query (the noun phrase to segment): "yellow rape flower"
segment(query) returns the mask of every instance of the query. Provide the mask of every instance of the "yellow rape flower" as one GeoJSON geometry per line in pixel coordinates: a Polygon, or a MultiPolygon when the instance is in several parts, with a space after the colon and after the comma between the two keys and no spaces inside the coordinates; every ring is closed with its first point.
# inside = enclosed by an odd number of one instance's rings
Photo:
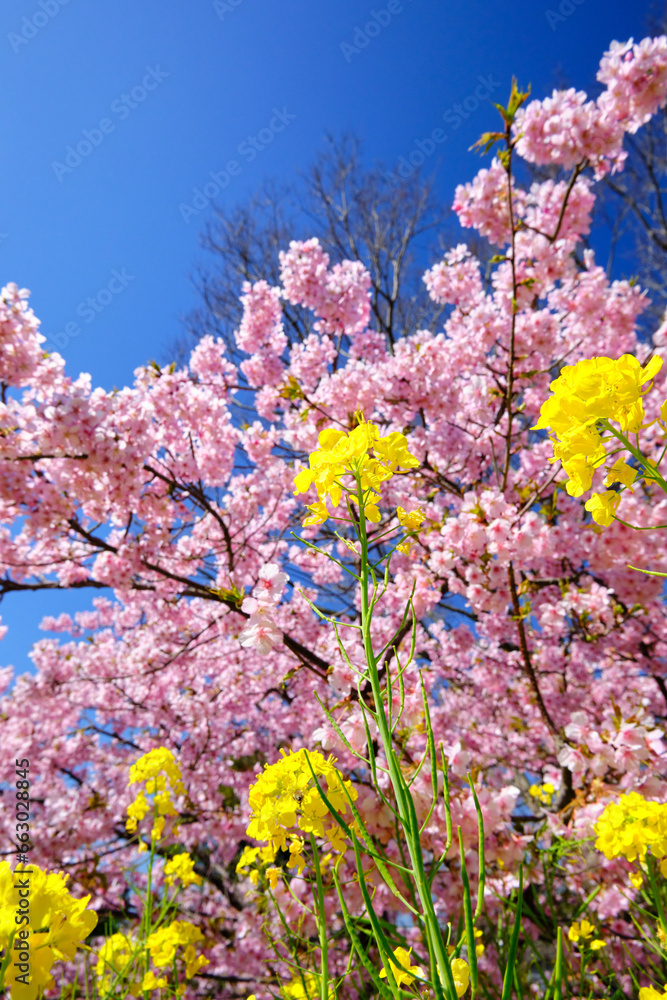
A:
{"type": "Polygon", "coordinates": [[[129,937],[122,933],[118,932],[106,939],[99,951],[95,971],[100,993],[108,994],[112,992],[115,985],[122,981],[124,989],[132,996],[137,996],[143,990],[142,973],[142,954],[136,943],[129,937]]]}
{"type": "Polygon", "coordinates": [[[307,509],[312,512],[304,518],[303,525],[306,526],[318,525],[323,523],[329,518],[329,512],[325,501],[318,501],[313,504],[307,505],[307,509]]]}
{"type": "MultiPolygon", "coordinates": [[[[140,821],[144,818],[151,808],[146,795],[153,795],[153,810],[155,817],[151,835],[153,841],[159,840],[164,828],[166,815],[173,816],[178,814],[172,800],[172,794],[186,794],[179,767],[171,751],[165,747],[158,747],[141,756],[132,766],[129,773],[129,784],[144,784],[145,788],[139,790],[134,800],[128,807],[128,818],[126,825],[128,832],[135,832],[140,821]]],[[[138,850],[146,850],[143,840],[138,850]]]]}
{"type": "Polygon", "coordinates": [[[611,525],[615,518],[615,513],[620,502],[620,494],[610,490],[600,494],[593,494],[585,503],[585,509],[590,512],[595,523],[605,527],[611,525]]]}
{"type": "Polygon", "coordinates": [[[662,366],[662,359],[655,355],[643,369],[634,356],[624,355],[618,360],[602,357],[582,360],[573,366],[565,366],[560,375],[550,386],[554,395],[543,404],[540,419],[534,427],[551,427],[559,436],[577,425],[584,425],[602,419],[614,419],[620,423],[623,430],[637,431],[643,419],[643,406],[640,399],[646,390],[641,388],[648,382],[653,379],[662,366]]]}
{"type": "Polygon", "coordinates": [[[549,805],[555,792],[555,788],[552,783],[548,782],[542,784],[532,784],[529,790],[530,794],[533,798],[538,798],[542,804],[549,805]]]}
{"type": "Polygon", "coordinates": [[[301,875],[305,867],[305,860],[303,856],[303,852],[305,848],[305,843],[303,839],[298,837],[293,837],[289,847],[290,855],[290,859],[287,865],[288,868],[297,868],[297,875],[301,875]]]}
{"type": "MultiPolygon", "coordinates": [[[[379,509],[377,505],[380,498],[378,494],[369,491],[364,497],[364,514],[366,519],[374,523],[379,523],[381,517],[379,509]]],[[[356,495],[352,494],[350,500],[358,505],[358,499],[356,495]]]]}
{"type": "Polygon", "coordinates": [[[154,965],[159,968],[172,965],[179,947],[185,949],[181,955],[186,967],[186,978],[192,978],[202,966],[208,964],[208,960],[204,956],[196,954],[194,944],[203,940],[203,935],[199,928],[187,921],[177,920],[166,926],[161,927],[151,933],[146,942],[147,947],[154,965]]]}
{"type": "Polygon", "coordinates": [[[129,770],[129,784],[146,782],[146,792],[163,791],[165,787],[165,776],[167,777],[175,793],[185,793],[185,788],[183,784],[180,769],[171,751],[165,747],[158,747],[141,756],[129,770]]]}
{"type": "Polygon", "coordinates": [[[141,992],[151,991],[158,988],[165,988],[167,985],[167,979],[164,977],[157,978],[152,970],[150,970],[145,974],[141,986],[141,992]]]}
{"type": "Polygon", "coordinates": [[[482,931],[478,928],[474,928],[474,938],[478,942],[475,947],[476,955],[479,957],[484,954],[485,949],[485,945],[478,939],[482,939],[482,931]]]}
{"type": "Polygon", "coordinates": [[[376,459],[368,457],[363,457],[358,460],[357,466],[360,474],[360,482],[363,490],[371,489],[375,491],[379,491],[382,483],[391,478],[393,474],[392,470],[376,459]]]}
{"type": "MultiPolygon", "coordinates": [[[[553,461],[560,460],[568,477],[567,489],[571,496],[580,496],[591,487],[593,471],[606,460],[605,446],[596,426],[602,420],[616,420],[623,432],[637,432],[645,419],[642,398],[648,388],[648,384],[661,368],[662,359],[655,355],[643,369],[632,355],[624,355],[619,360],[603,357],[582,360],[577,365],[564,367],[559,378],[552,382],[550,387],[553,393],[542,406],[540,416],[533,429],[551,428],[554,451],[553,461]]],[[[618,480],[628,487],[635,480],[631,468],[620,460],[610,471],[606,485],[618,480]]]]}
{"type": "Polygon", "coordinates": [[[568,931],[568,938],[574,943],[578,943],[580,940],[585,941],[592,936],[595,929],[594,925],[584,918],[580,923],[574,922],[568,931]]]}
{"type": "Polygon", "coordinates": [[[260,852],[260,849],[256,847],[250,847],[246,846],[236,866],[236,873],[239,874],[252,865],[260,852]]]}
{"type": "MultiPolygon", "coordinates": [[[[321,988],[319,976],[313,972],[305,971],[298,975],[290,982],[283,984],[280,989],[285,1000],[319,1000],[321,993],[321,988]]],[[[330,1000],[333,1000],[335,994],[332,985],[329,992],[330,1000]]],[[[248,1000],[253,1000],[249,996],[248,1000]]]]}
{"type": "Polygon", "coordinates": [[[373,445],[376,456],[393,472],[398,468],[408,469],[420,467],[418,459],[408,451],[408,445],[406,437],[402,434],[397,432],[393,432],[377,441],[373,445]]]}
{"type": "MultiPolygon", "coordinates": [[[[76,900],[67,889],[68,874],[46,872],[35,864],[21,865],[12,870],[8,862],[3,860],[0,864],[0,949],[6,958],[10,949],[13,957],[4,973],[4,987],[10,989],[12,1000],[34,1000],[41,991],[53,985],[51,969],[56,960],[74,960],[77,948],[96,926],[97,914],[86,908],[91,896],[76,900]]],[[[0,966],[4,960],[0,954],[0,966]]]]}
{"type": "Polygon", "coordinates": [[[274,890],[276,889],[278,880],[282,873],[282,871],[279,867],[271,866],[266,871],[266,876],[269,882],[271,889],[274,890]]]}
{"type": "Polygon", "coordinates": [[[665,1000],[667,997],[667,986],[663,987],[663,993],[659,992],[659,990],[652,986],[639,989],[639,1000],[665,1000]]]}
{"type": "MultiPolygon", "coordinates": [[[[410,986],[414,980],[415,975],[423,979],[426,977],[421,967],[417,966],[412,966],[410,957],[413,949],[406,950],[400,946],[394,950],[394,956],[396,962],[390,960],[390,969],[398,986],[410,986]]],[[[384,968],[380,973],[380,978],[387,978],[387,972],[384,968]]]]}
{"type": "Polygon", "coordinates": [[[571,458],[563,459],[562,450],[558,445],[554,444],[554,460],[561,458],[563,462],[563,468],[568,476],[568,480],[566,484],[566,490],[569,495],[575,497],[581,496],[591,488],[594,471],[604,458],[606,454],[603,448],[601,453],[594,455],[592,459],[587,456],[576,454],[571,458]]]}
{"type": "Polygon", "coordinates": [[[311,486],[315,486],[320,502],[329,497],[335,507],[339,504],[342,489],[340,478],[346,475],[359,476],[363,490],[379,490],[380,484],[398,471],[418,467],[420,461],[408,451],[407,437],[395,431],[382,438],[375,424],[363,420],[349,433],[331,427],[320,432],[318,439],[319,448],[309,454],[309,468],[299,470],[294,478],[295,495],[306,492],[311,486]]]}
{"type": "Polygon", "coordinates": [[[667,804],[647,800],[636,791],[621,796],[620,800],[606,806],[594,827],[597,838],[595,846],[610,860],[615,857],[623,856],[630,862],[643,861],[649,848],[656,858],[661,859],[667,857],[667,804]]]}
{"type": "Polygon", "coordinates": [[[194,945],[190,944],[185,947],[182,958],[185,964],[185,976],[189,979],[194,977],[201,967],[209,964],[209,960],[202,955],[197,955],[194,945]]]}
{"type": "Polygon", "coordinates": [[[252,816],[247,830],[248,836],[268,843],[262,854],[265,861],[273,861],[278,850],[287,850],[288,835],[297,847],[289,850],[294,859],[291,866],[301,867],[305,864],[302,854],[303,844],[297,832],[326,837],[335,850],[345,850],[345,838],[319,793],[310,769],[316,774],[331,804],[340,814],[345,815],[349,807],[347,795],[353,800],[357,798],[357,792],[350,780],[344,780],[334,765],[335,757],[325,759],[322,754],[301,749],[294,753],[282,751],[283,757],[272,765],[267,765],[249,791],[249,800],[252,816]]]}
{"type": "Polygon", "coordinates": [[[397,514],[399,522],[407,531],[417,531],[426,517],[421,507],[418,508],[414,511],[406,512],[404,508],[399,506],[397,509],[397,514]]]}
{"type": "Polygon", "coordinates": [[[127,831],[135,832],[139,821],[143,819],[150,809],[150,805],[142,790],[138,794],[134,801],[129,805],[127,810],[129,818],[126,824],[127,831]]]}
{"type": "Polygon", "coordinates": [[[637,471],[627,464],[622,458],[618,458],[614,465],[609,468],[608,473],[604,480],[605,486],[610,486],[615,482],[619,482],[628,488],[631,488],[637,476],[637,471]]]}
{"type": "Polygon", "coordinates": [[[458,997],[463,996],[467,989],[469,984],[469,969],[468,964],[462,959],[456,958],[451,961],[451,969],[455,987],[458,997]]]}
{"type": "Polygon", "coordinates": [[[639,872],[634,872],[629,875],[629,880],[635,889],[640,889],[643,883],[643,875],[639,872]]]}
{"type": "Polygon", "coordinates": [[[194,863],[191,857],[188,853],[181,853],[171,858],[166,862],[164,867],[165,879],[167,885],[173,885],[176,879],[180,881],[185,888],[191,884],[202,885],[202,877],[194,873],[194,863]]]}

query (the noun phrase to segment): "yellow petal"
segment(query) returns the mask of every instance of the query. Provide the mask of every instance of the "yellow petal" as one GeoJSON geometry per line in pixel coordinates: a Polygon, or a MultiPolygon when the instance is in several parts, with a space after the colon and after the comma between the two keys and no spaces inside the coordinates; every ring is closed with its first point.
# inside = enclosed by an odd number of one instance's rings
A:
{"type": "Polygon", "coordinates": [[[338,443],[340,439],[346,436],[344,431],[332,428],[328,428],[320,432],[318,438],[318,442],[322,450],[330,450],[338,443]]]}
{"type": "Polygon", "coordinates": [[[653,378],[662,367],[662,358],[658,355],[654,355],[647,364],[641,371],[640,385],[653,378]]]}
{"type": "Polygon", "coordinates": [[[306,491],[311,487],[313,476],[311,471],[307,469],[301,469],[294,478],[295,494],[307,492],[306,491]]]}
{"type": "Polygon", "coordinates": [[[610,486],[615,482],[620,482],[628,488],[632,486],[637,476],[637,472],[620,457],[609,470],[604,482],[605,486],[610,486]]]}

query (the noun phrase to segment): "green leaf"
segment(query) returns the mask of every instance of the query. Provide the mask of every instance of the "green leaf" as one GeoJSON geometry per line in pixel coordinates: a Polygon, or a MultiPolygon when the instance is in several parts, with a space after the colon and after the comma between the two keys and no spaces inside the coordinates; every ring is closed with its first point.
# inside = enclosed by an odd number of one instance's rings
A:
{"type": "Polygon", "coordinates": [[[385,981],[381,979],[369,958],[355,931],[353,921],[346,904],[335,868],[333,874],[334,881],[338,895],[344,922],[350,940],[364,968],[368,973],[380,995],[386,1000],[393,996],[385,981]]]}
{"type": "Polygon", "coordinates": [[[476,949],[472,911],[470,885],[466,866],[462,833],[460,825],[458,831],[461,869],[461,878],[463,886],[463,904],[468,955],[468,961],[470,972],[472,996],[473,1000],[478,987],[478,973],[476,949]]]}
{"type": "Polygon", "coordinates": [[[478,896],[474,918],[476,921],[481,915],[483,910],[486,875],[485,864],[485,835],[483,815],[472,777],[468,773],[468,780],[471,790],[474,802],[478,820],[478,867],[479,871],[478,880],[478,896]]]}
{"type": "Polygon", "coordinates": [[[513,77],[509,103],[506,111],[512,124],[517,111],[523,104],[530,95],[531,89],[530,84],[525,92],[519,90],[516,78],[513,77]]]}
{"type": "Polygon", "coordinates": [[[562,928],[559,926],[557,930],[557,937],[556,960],[554,972],[554,1000],[562,1000],[563,990],[563,953],[562,928]]]}
{"type": "Polygon", "coordinates": [[[501,1000],[510,1000],[511,996],[514,977],[514,970],[519,936],[521,928],[522,903],[523,891],[523,866],[519,867],[519,883],[515,918],[509,950],[507,964],[504,976],[501,1000]]]}
{"type": "Polygon", "coordinates": [[[378,947],[387,975],[387,980],[393,995],[399,997],[400,993],[390,963],[393,959],[393,951],[383,932],[375,911],[365,883],[363,868],[357,839],[354,833],[352,839],[355,855],[359,884],[367,913],[371,922],[374,937],[378,947]]]}
{"type": "Polygon", "coordinates": [[[505,138],[505,134],[501,132],[484,132],[480,137],[469,149],[471,151],[476,151],[483,155],[487,154],[497,142],[503,141],[505,138]]]}

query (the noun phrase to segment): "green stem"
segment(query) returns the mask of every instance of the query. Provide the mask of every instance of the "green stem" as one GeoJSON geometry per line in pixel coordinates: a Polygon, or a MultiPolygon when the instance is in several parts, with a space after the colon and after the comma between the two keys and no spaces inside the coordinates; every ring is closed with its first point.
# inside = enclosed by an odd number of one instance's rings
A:
{"type": "MultiPolygon", "coordinates": [[[[156,838],[153,837],[151,831],[151,845],[148,865],[146,897],[141,924],[143,956],[144,973],[147,973],[149,969],[149,954],[146,946],[146,942],[149,935],[152,921],[152,872],[155,855],[156,838]]],[[[157,808],[154,804],[153,827],[157,818],[157,808]]],[[[146,991],[143,993],[145,1000],[149,997],[149,993],[146,991]]]]}
{"type": "Polygon", "coordinates": [[[324,902],[324,890],[317,844],[313,833],[311,832],[309,837],[316,877],[316,904],[317,924],[321,951],[320,1000],[329,1000],[329,980],[328,947],[325,909],[324,902]]]}
{"type": "Polygon", "coordinates": [[[646,459],[638,448],[632,445],[628,438],[621,432],[616,430],[607,419],[602,421],[603,426],[613,434],[647,471],[650,474],[646,477],[659,483],[664,492],[667,493],[667,482],[658,471],[657,466],[655,466],[646,459]]]}
{"type": "Polygon", "coordinates": [[[4,981],[6,971],[12,960],[13,951],[12,950],[16,931],[12,931],[9,936],[4,956],[1,961],[0,966],[0,990],[5,990],[4,981]]]}
{"type": "Polygon", "coordinates": [[[470,969],[471,993],[471,1000],[474,1000],[478,987],[478,973],[474,927],[469,879],[465,859],[465,852],[461,827],[458,825],[458,834],[461,870],[461,876],[463,887],[463,905],[467,946],[468,950],[468,962],[470,969]]]}
{"type": "Polygon", "coordinates": [[[457,995],[450,964],[439,926],[425,871],[414,801],[401,771],[393,749],[391,734],[383,701],[371,633],[371,609],[368,592],[369,586],[368,543],[362,489],[359,474],[355,473],[359,506],[359,530],[361,553],[361,611],[363,643],[371,688],[375,705],[376,719],[397,804],[397,810],[407,843],[415,881],[424,917],[431,960],[438,973],[432,977],[438,1000],[442,1000],[444,988],[451,1000],[456,1000],[457,995]]]}
{"type": "Polygon", "coordinates": [[[563,990],[563,952],[562,929],[559,925],[557,929],[556,960],[554,972],[554,1000],[562,1000],[563,990]]]}
{"type": "Polygon", "coordinates": [[[659,921],[663,934],[667,935],[667,925],[663,903],[659,885],[656,880],[654,867],[655,865],[655,860],[652,855],[647,855],[646,859],[652,898],[657,908],[659,921]]]}

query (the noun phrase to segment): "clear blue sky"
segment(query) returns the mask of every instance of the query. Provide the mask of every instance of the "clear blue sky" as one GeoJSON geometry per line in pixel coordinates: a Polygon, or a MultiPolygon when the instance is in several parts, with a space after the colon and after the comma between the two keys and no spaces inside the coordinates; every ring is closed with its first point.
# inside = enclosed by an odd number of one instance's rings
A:
{"type": "MultiPolygon", "coordinates": [[[[492,99],[506,99],[513,73],[541,97],[562,79],[585,90],[593,86],[598,60],[611,39],[646,35],[647,0],[298,0],[5,0],[0,11],[0,87],[4,153],[0,165],[0,279],[28,287],[44,334],[61,346],[69,372],[90,371],[95,386],[127,385],[135,367],[153,358],[163,361],[197,299],[190,279],[199,262],[198,234],[211,215],[207,192],[225,206],[247,197],[266,176],[287,180],[310,163],[326,132],[353,131],[362,138],[367,158],[395,166],[437,127],[445,129],[446,139],[425,165],[429,172],[437,170],[438,191],[449,204],[456,184],[471,178],[480,165],[468,148],[483,130],[495,127],[496,115],[479,80],[493,87],[492,99]]],[[[42,615],[89,606],[85,594],[8,596],[0,610],[10,630],[0,649],[0,662],[25,670],[42,615]]]]}

